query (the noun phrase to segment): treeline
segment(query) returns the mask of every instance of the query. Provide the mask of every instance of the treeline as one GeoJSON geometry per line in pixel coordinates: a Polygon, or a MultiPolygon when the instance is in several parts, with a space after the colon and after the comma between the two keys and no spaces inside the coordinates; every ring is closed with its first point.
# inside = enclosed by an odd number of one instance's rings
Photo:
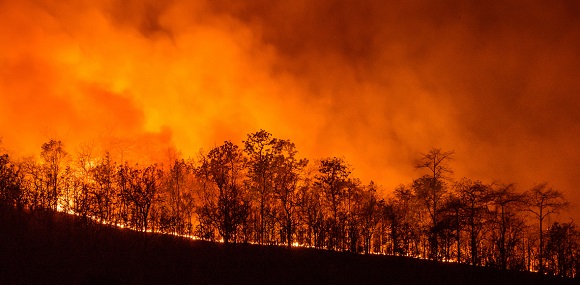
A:
{"type": "Polygon", "coordinates": [[[142,165],[116,162],[107,151],[100,158],[81,152],[74,156],[68,153],[62,142],[53,140],[42,145],[39,159],[32,158],[16,160],[5,154],[0,155],[0,204],[31,212],[62,211],[105,224],[142,230],[185,235],[228,243],[245,243],[299,245],[333,250],[408,256],[508,269],[537,271],[561,276],[576,277],[580,269],[580,231],[574,222],[550,222],[559,212],[568,208],[568,203],[560,192],[543,182],[526,191],[519,191],[514,184],[487,183],[466,178],[453,180],[450,165],[454,153],[434,148],[423,154],[414,166],[423,170],[424,175],[398,187],[387,198],[378,194],[380,187],[374,183],[364,184],[352,175],[350,165],[342,158],[325,158],[312,162],[298,156],[296,146],[291,141],[276,138],[262,130],[248,135],[240,146],[228,141],[193,159],[176,159],[167,165],[157,164],[142,165]]]}

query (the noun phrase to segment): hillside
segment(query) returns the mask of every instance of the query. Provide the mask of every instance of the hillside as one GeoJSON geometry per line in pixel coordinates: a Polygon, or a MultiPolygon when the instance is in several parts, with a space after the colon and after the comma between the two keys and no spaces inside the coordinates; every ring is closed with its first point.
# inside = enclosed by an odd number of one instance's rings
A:
{"type": "Polygon", "coordinates": [[[0,284],[315,284],[542,284],[574,284],[573,280],[544,276],[527,272],[506,271],[398,257],[371,255],[361,255],[303,248],[288,249],[274,246],[239,245],[226,245],[157,234],[146,234],[98,225],[88,225],[79,218],[59,213],[29,213],[0,208],[0,284]]]}

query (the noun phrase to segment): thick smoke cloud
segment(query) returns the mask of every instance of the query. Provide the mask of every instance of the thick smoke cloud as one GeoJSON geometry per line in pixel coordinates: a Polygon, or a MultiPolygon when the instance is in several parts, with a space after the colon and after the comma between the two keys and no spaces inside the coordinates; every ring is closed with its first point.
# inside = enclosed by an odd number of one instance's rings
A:
{"type": "Polygon", "coordinates": [[[517,183],[523,191],[536,182],[548,181],[567,194],[573,203],[580,198],[579,186],[580,144],[580,64],[580,6],[576,0],[536,4],[523,1],[509,1],[501,3],[449,1],[426,3],[422,1],[236,1],[98,1],[1,1],[0,20],[0,53],[0,126],[5,144],[20,147],[23,152],[35,152],[50,132],[73,145],[92,139],[109,147],[123,140],[161,150],[172,145],[192,157],[201,146],[206,149],[226,139],[241,141],[247,133],[263,128],[280,137],[294,140],[305,157],[344,156],[355,167],[355,174],[366,181],[373,179],[390,189],[419,175],[412,167],[412,161],[433,146],[456,150],[455,176],[517,183]]]}

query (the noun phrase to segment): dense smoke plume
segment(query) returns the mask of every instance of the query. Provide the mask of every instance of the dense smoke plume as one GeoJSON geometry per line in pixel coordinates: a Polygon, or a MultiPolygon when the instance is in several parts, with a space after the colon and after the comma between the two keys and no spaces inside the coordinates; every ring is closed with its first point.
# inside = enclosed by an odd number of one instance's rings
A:
{"type": "Polygon", "coordinates": [[[341,155],[355,167],[355,174],[365,181],[372,179],[390,189],[419,175],[412,167],[412,161],[433,146],[455,151],[455,178],[465,176],[486,181],[517,182],[523,191],[538,182],[547,181],[567,194],[572,202],[580,200],[578,168],[580,164],[580,64],[580,5],[575,1],[533,4],[526,1],[486,2],[439,1],[429,4],[419,1],[241,1],[98,1],[0,0],[0,134],[6,147],[21,155],[38,153],[40,145],[50,138],[62,139],[72,151],[86,142],[133,156],[160,156],[171,146],[192,157],[202,147],[207,149],[228,139],[238,143],[249,133],[262,129],[296,142],[301,154],[310,158],[341,155]]]}

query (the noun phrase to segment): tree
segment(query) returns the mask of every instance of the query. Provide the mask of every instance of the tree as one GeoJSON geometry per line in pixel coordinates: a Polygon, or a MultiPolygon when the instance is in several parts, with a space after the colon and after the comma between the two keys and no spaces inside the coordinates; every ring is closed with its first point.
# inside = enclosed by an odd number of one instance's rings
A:
{"type": "Polygon", "coordinates": [[[35,159],[32,157],[27,157],[20,162],[19,165],[23,175],[22,187],[24,199],[28,209],[32,214],[38,209],[48,209],[48,181],[41,166],[37,164],[35,159]]]}
{"type": "Polygon", "coordinates": [[[64,148],[64,144],[60,141],[50,140],[50,141],[42,145],[41,157],[43,162],[43,168],[48,180],[48,207],[53,210],[57,210],[59,192],[61,188],[60,182],[60,177],[64,169],[63,164],[68,155],[64,148]]]}
{"type": "MultiPolygon", "coordinates": [[[[405,214],[402,201],[398,200],[398,197],[394,197],[396,198],[390,199],[386,202],[383,209],[383,216],[385,220],[388,225],[388,234],[390,238],[392,246],[387,252],[394,255],[405,255],[405,248],[402,244],[402,232],[404,216],[405,214]]],[[[401,188],[397,188],[396,191],[399,189],[401,188]]]]}
{"type": "Polygon", "coordinates": [[[318,173],[315,177],[314,185],[321,189],[325,201],[330,213],[330,218],[328,221],[330,230],[328,247],[333,250],[340,244],[341,232],[340,216],[342,213],[341,205],[345,200],[348,188],[351,181],[350,176],[351,172],[350,168],[342,158],[333,157],[323,159],[319,162],[318,173]]]}
{"type": "Polygon", "coordinates": [[[20,169],[12,162],[7,154],[2,154],[0,157],[0,204],[22,208],[24,203],[22,187],[21,182],[21,178],[20,169]]]}
{"type": "Polygon", "coordinates": [[[75,171],[72,167],[68,166],[65,169],[61,179],[62,183],[61,182],[60,201],[60,209],[65,212],[69,213],[73,212],[81,217],[84,222],[88,222],[89,215],[96,217],[95,208],[96,202],[93,195],[95,184],[86,177],[85,174],[79,174],[80,171],[75,171]]]}
{"type": "Polygon", "coordinates": [[[346,245],[351,252],[358,252],[358,245],[360,237],[361,214],[361,208],[364,204],[363,199],[365,192],[359,179],[350,179],[350,183],[347,184],[344,211],[344,221],[346,228],[344,240],[348,242],[346,245]]]}
{"type": "Polygon", "coordinates": [[[194,198],[191,194],[188,187],[190,182],[190,177],[192,173],[192,165],[188,163],[183,159],[175,159],[170,166],[165,179],[165,185],[168,205],[169,209],[165,209],[170,213],[164,213],[164,217],[165,222],[170,221],[168,227],[173,228],[173,232],[185,233],[189,231],[191,214],[194,198]]]}
{"type": "Polygon", "coordinates": [[[93,197],[92,213],[102,222],[113,223],[114,205],[114,199],[117,193],[115,185],[116,165],[111,159],[109,152],[105,152],[105,154],[89,171],[90,177],[94,184],[93,190],[91,194],[93,197]]]}
{"type": "Polygon", "coordinates": [[[466,224],[468,233],[470,254],[470,263],[473,265],[480,265],[479,250],[479,245],[481,238],[481,233],[485,224],[485,220],[488,215],[488,204],[490,201],[490,186],[482,183],[481,181],[474,181],[464,178],[453,185],[458,196],[462,210],[462,215],[466,224]]]}
{"type": "Polygon", "coordinates": [[[223,145],[213,148],[209,153],[198,171],[199,175],[203,178],[211,182],[215,188],[211,187],[206,188],[202,204],[198,211],[201,222],[211,226],[217,230],[226,244],[236,240],[236,236],[240,226],[244,223],[248,216],[249,212],[249,202],[244,192],[240,182],[242,181],[245,162],[243,155],[238,146],[227,140],[223,145]]]}
{"type": "Polygon", "coordinates": [[[416,169],[428,169],[430,177],[434,180],[440,180],[449,178],[449,175],[453,174],[453,172],[449,165],[449,163],[453,158],[454,151],[444,152],[437,148],[432,148],[428,153],[422,154],[422,156],[414,165],[416,169]]]}
{"type": "Polygon", "coordinates": [[[539,272],[543,273],[545,268],[543,260],[544,256],[544,238],[543,231],[544,233],[543,224],[545,219],[552,214],[557,214],[562,210],[567,208],[569,204],[564,197],[562,193],[549,187],[547,183],[543,183],[535,186],[532,189],[526,193],[526,201],[528,206],[527,210],[533,214],[537,219],[539,223],[539,252],[538,256],[539,260],[539,272]]]}
{"type": "Polygon", "coordinates": [[[299,183],[301,179],[301,173],[308,163],[308,160],[296,158],[297,151],[294,144],[287,140],[276,140],[274,147],[275,148],[273,182],[273,195],[282,211],[280,215],[280,222],[286,235],[285,238],[288,248],[292,245],[292,237],[294,233],[297,221],[296,215],[298,211],[299,201],[299,183]]]}
{"type": "Polygon", "coordinates": [[[429,173],[415,180],[413,184],[413,188],[417,197],[422,200],[428,211],[431,219],[431,229],[430,233],[431,249],[432,254],[435,259],[439,259],[438,233],[439,225],[438,227],[440,206],[443,197],[446,192],[446,186],[445,182],[453,172],[448,164],[453,158],[454,151],[445,152],[433,147],[428,153],[422,154],[421,158],[414,165],[416,169],[427,169],[429,173]]]}
{"type": "Polygon", "coordinates": [[[263,244],[266,231],[266,225],[268,217],[274,215],[268,215],[271,210],[270,204],[273,193],[273,187],[275,171],[275,166],[276,160],[280,158],[282,147],[276,147],[280,140],[272,138],[271,134],[263,130],[247,135],[247,140],[243,141],[244,145],[244,150],[248,155],[248,174],[250,189],[258,203],[257,220],[257,239],[258,243],[263,244]]]}
{"type": "Polygon", "coordinates": [[[515,190],[515,184],[510,184],[506,185],[498,185],[490,194],[490,198],[492,202],[494,216],[493,221],[497,227],[498,235],[495,239],[499,254],[499,267],[506,270],[508,266],[508,258],[510,257],[514,243],[510,242],[510,238],[509,234],[517,232],[523,221],[516,216],[518,211],[522,206],[524,202],[524,194],[518,193],[515,190]]]}
{"type": "Polygon", "coordinates": [[[546,270],[549,273],[562,276],[572,277],[576,274],[575,269],[580,261],[578,259],[580,252],[580,232],[577,226],[571,222],[567,223],[562,223],[554,222],[547,232],[547,241],[544,256],[545,261],[547,261],[546,270]]]}
{"type": "Polygon", "coordinates": [[[153,164],[141,170],[138,165],[132,167],[126,164],[119,168],[118,175],[122,185],[120,195],[126,206],[128,206],[129,213],[128,221],[130,221],[132,226],[145,232],[149,229],[149,215],[153,204],[157,196],[159,190],[162,177],[162,171],[157,164],[153,164]]]}
{"type": "Polygon", "coordinates": [[[451,193],[445,200],[441,209],[440,221],[438,224],[438,232],[442,232],[445,243],[444,252],[445,259],[447,260],[451,259],[452,244],[454,240],[456,244],[456,261],[461,263],[461,232],[462,228],[465,223],[464,219],[463,210],[464,205],[459,197],[455,193],[451,193]]]}
{"type": "Polygon", "coordinates": [[[302,186],[298,188],[299,196],[300,218],[305,225],[304,233],[301,237],[301,243],[318,248],[322,248],[324,246],[325,232],[323,204],[324,195],[321,188],[314,185],[316,183],[315,174],[318,170],[314,167],[310,167],[306,169],[304,181],[302,186]]]}
{"type": "Polygon", "coordinates": [[[362,194],[358,212],[359,219],[359,223],[361,227],[361,233],[363,237],[363,249],[366,254],[371,252],[372,237],[376,230],[376,227],[380,224],[383,217],[381,212],[385,209],[385,204],[384,200],[379,200],[377,193],[377,184],[371,181],[362,194]]]}
{"type": "Polygon", "coordinates": [[[384,218],[388,224],[389,234],[392,244],[392,254],[399,255],[417,255],[419,251],[418,248],[420,242],[416,239],[419,235],[418,229],[420,228],[419,218],[421,212],[417,206],[417,200],[410,186],[400,185],[394,190],[394,194],[392,198],[388,199],[382,208],[384,218]]]}
{"type": "Polygon", "coordinates": [[[2,141],[0,137],[0,208],[4,206],[15,207],[21,211],[24,207],[26,202],[25,197],[23,181],[23,174],[22,169],[18,164],[14,163],[8,154],[4,152],[3,148],[1,147],[2,141]]]}

